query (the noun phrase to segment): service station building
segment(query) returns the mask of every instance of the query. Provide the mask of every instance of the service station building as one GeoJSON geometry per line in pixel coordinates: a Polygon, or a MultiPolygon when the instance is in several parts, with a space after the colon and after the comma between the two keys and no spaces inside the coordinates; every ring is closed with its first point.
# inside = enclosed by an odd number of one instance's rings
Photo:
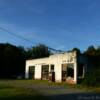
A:
{"type": "Polygon", "coordinates": [[[25,74],[25,78],[28,79],[33,79],[46,80],[50,80],[56,82],[63,82],[63,81],[67,82],[71,84],[77,84],[78,80],[84,78],[84,77],[86,73],[88,64],[87,62],[87,58],[83,55],[77,55],[77,52],[75,51],[71,51],[73,52],[67,52],[59,54],[50,55],[49,57],[37,59],[28,60],[26,61],[25,74]]]}

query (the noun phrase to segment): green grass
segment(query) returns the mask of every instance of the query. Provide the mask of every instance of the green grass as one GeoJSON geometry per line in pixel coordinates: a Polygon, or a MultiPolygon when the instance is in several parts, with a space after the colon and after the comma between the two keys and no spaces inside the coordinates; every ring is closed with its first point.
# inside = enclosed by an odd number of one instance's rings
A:
{"type": "Polygon", "coordinates": [[[52,87],[53,86],[60,86],[65,88],[66,89],[79,89],[87,92],[91,92],[100,93],[100,87],[86,87],[82,85],[78,84],[79,85],[70,85],[66,83],[59,83],[49,82],[46,80],[0,80],[0,100],[47,100],[46,96],[45,98],[41,93],[40,94],[38,90],[35,90],[30,88],[26,88],[25,86],[26,84],[30,86],[30,85],[35,84],[47,85],[52,87]]]}
{"type": "Polygon", "coordinates": [[[100,87],[91,87],[93,86],[89,87],[85,86],[81,84],[68,84],[65,82],[59,83],[53,82],[49,82],[46,80],[41,80],[43,81],[39,80],[28,80],[28,82],[35,83],[39,84],[37,83],[44,84],[48,84],[50,86],[61,86],[68,89],[68,88],[72,89],[70,88],[74,89],[78,89],[88,92],[100,93],[100,87]]]}
{"type": "MultiPolygon", "coordinates": [[[[47,80],[12,80],[13,83],[14,81],[14,84],[31,84],[29,85],[34,84],[45,84],[51,86],[61,86],[65,88],[69,88],[80,89],[88,91],[96,91],[97,89],[97,92],[100,92],[100,87],[88,87],[81,84],[75,84],[77,85],[73,84],[68,84],[65,82],[60,83],[54,82],[50,82],[47,80]]],[[[10,84],[8,85],[12,84],[10,83],[9,82],[9,80],[1,80],[2,84],[8,84],[6,85],[10,84]]],[[[11,79],[10,81],[10,82],[11,82],[11,79]]],[[[13,85],[15,86],[17,85],[13,85]]]]}
{"type": "Polygon", "coordinates": [[[0,100],[46,100],[46,98],[44,97],[36,91],[32,89],[33,90],[29,89],[21,88],[7,85],[3,84],[0,84],[0,100]]]}

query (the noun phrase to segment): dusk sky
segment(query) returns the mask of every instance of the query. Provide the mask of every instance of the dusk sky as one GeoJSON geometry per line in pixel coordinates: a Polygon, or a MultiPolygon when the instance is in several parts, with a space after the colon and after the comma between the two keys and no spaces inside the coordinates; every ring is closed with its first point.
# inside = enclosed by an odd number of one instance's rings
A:
{"type": "Polygon", "coordinates": [[[75,47],[82,49],[80,50],[85,50],[88,46],[92,45],[96,46],[100,46],[100,0],[0,0],[0,27],[4,28],[20,36],[33,42],[33,44],[29,42],[19,38],[11,35],[4,31],[0,30],[0,43],[4,43],[8,42],[15,45],[20,45],[26,47],[30,47],[39,43],[41,43],[45,44],[50,47],[57,49],[64,50],[69,50],[75,47]]]}

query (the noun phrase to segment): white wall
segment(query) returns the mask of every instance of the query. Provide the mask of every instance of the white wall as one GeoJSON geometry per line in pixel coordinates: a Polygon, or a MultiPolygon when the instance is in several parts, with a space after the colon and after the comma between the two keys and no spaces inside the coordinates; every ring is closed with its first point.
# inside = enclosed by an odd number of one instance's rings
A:
{"type": "MultiPolygon", "coordinates": [[[[26,62],[25,77],[25,78],[29,78],[28,73],[29,75],[29,66],[34,66],[35,64],[35,79],[41,79],[41,66],[45,64],[49,65],[49,68],[52,63],[54,65],[55,77],[55,81],[60,82],[62,81],[62,64],[65,63],[74,63],[74,82],[77,82],[77,63],[76,56],[76,52],[67,52],[69,53],[59,54],[52,55],[49,57],[40,59],[28,60],[26,62]],[[74,58],[74,60],[70,62],[71,57],[72,58],[74,58]]],[[[49,69],[50,71],[50,68],[49,69]]]]}
{"type": "Polygon", "coordinates": [[[41,70],[42,66],[40,65],[36,65],[35,68],[35,79],[41,79],[41,70]]]}
{"type": "Polygon", "coordinates": [[[61,82],[62,80],[62,76],[61,78],[62,74],[61,65],[60,63],[56,63],[55,66],[55,81],[57,82],[61,82]]]}
{"type": "Polygon", "coordinates": [[[29,68],[27,64],[26,63],[25,72],[25,78],[28,79],[29,77],[29,68]]]}
{"type": "Polygon", "coordinates": [[[77,83],[77,76],[78,72],[77,67],[77,62],[75,62],[74,65],[74,82],[77,83]]]}
{"type": "Polygon", "coordinates": [[[78,74],[78,70],[76,69],[78,69],[77,62],[78,64],[77,60],[77,56],[75,52],[74,57],[74,83],[77,83],[78,74]]]}

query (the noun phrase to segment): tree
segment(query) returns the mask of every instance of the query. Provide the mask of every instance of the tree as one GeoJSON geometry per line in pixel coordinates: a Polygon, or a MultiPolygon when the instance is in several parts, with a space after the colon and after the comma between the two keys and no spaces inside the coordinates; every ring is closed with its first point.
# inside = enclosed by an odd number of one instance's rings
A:
{"type": "Polygon", "coordinates": [[[21,46],[17,47],[8,43],[4,44],[0,44],[0,78],[13,78],[19,75],[19,74],[23,74],[24,76],[25,68],[25,63],[26,59],[38,58],[47,57],[50,55],[50,50],[49,52],[48,47],[42,44],[40,44],[31,48],[30,48],[26,50],[25,51],[24,47],[21,46]]]}
{"type": "Polygon", "coordinates": [[[88,48],[84,53],[85,55],[94,56],[96,55],[96,50],[94,46],[92,45],[93,46],[89,46],[88,48]]]}
{"type": "Polygon", "coordinates": [[[49,51],[47,46],[43,44],[38,44],[38,45],[33,47],[29,49],[28,49],[27,53],[29,58],[33,59],[31,58],[35,59],[33,58],[39,58],[48,57],[50,55],[50,51],[49,51]]]}
{"type": "Polygon", "coordinates": [[[88,48],[84,53],[89,59],[89,61],[92,65],[93,70],[91,71],[93,72],[89,72],[86,76],[86,77],[83,82],[83,84],[87,85],[88,86],[98,86],[99,85],[100,87],[100,47],[96,48],[93,46],[89,46],[88,48]],[[91,75],[91,73],[92,73],[92,74],[91,75]]]}
{"type": "Polygon", "coordinates": [[[8,44],[0,44],[0,78],[14,78],[12,77],[16,76],[21,73],[24,74],[25,65],[25,61],[24,56],[21,50],[17,47],[7,43],[8,44]]]}
{"type": "Polygon", "coordinates": [[[78,53],[76,54],[81,54],[81,53],[80,49],[76,48],[73,48],[72,51],[76,51],[78,53]]]}

